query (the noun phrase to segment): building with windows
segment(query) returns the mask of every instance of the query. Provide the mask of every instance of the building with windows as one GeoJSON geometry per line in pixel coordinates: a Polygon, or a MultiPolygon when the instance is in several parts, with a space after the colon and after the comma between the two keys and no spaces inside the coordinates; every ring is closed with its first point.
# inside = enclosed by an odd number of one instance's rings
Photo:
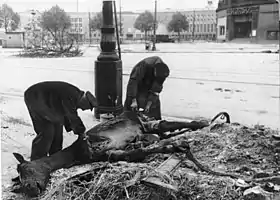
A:
{"type": "MultiPolygon", "coordinates": [[[[189,29],[181,33],[182,39],[190,40],[191,39],[203,40],[210,39],[215,39],[216,35],[216,11],[212,8],[195,10],[185,11],[179,11],[186,16],[189,23],[189,29]]],[[[97,13],[79,12],[66,12],[70,16],[71,22],[70,34],[79,39],[79,41],[89,41],[90,36],[89,29],[89,17],[93,18],[97,13]]],[[[122,33],[121,38],[125,39],[138,40],[143,40],[145,36],[144,33],[134,28],[134,23],[138,16],[139,16],[140,12],[135,12],[125,11],[121,13],[122,33]]],[[[157,34],[164,35],[176,36],[178,33],[171,33],[167,31],[167,26],[173,15],[176,11],[169,11],[161,11],[157,12],[157,19],[158,25],[157,34]]],[[[20,13],[21,21],[21,27],[23,28],[27,26],[31,22],[34,17],[39,17],[41,13],[37,10],[35,16],[31,10],[24,12],[20,13]]],[[[101,36],[100,31],[91,31],[91,37],[92,41],[99,41],[101,36]]],[[[148,36],[153,34],[153,30],[148,32],[148,36]]],[[[119,12],[117,15],[119,20],[119,12]]]]}
{"type": "Polygon", "coordinates": [[[216,11],[217,13],[217,39],[220,41],[230,41],[230,40],[242,38],[252,42],[260,42],[266,40],[272,40],[277,41],[279,38],[279,27],[278,23],[279,15],[278,11],[279,9],[278,4],[276,0],[254,0],[256,1],[248,0],[220,0],[216,11]]]}
{"type": "MultiPolygon", "coordinates": [[[[193,39],[197,40],[216,39],[216,13],[215,9],[211,8],[212,9],[198,9],[187,11],[179,11],[186,16],[189,23],[189,30],[184,31],[180,34],[182,38],[188,40],[193,39]]],[[[134,23],[136,19],[140,13],[126,12],[122,14],[122,21],[123,25],[122,30],[125,38],[143,39],[145,34],[134,28],[134,23]]],[[[172,11],[161,11],[157,12],[157,17],[158,27],[156,33],[161,35],[165,35],[176,36],[178,33],[168,32],[167,28],[166,28],[169,22],[172,18],[172,15],[177,11],[172,11]]],[[[152,31],[147,34],[152,36],[153,32],[152,31]]]]}
{"type": "Polygon", "coordinates": [[[70,34],[74,36],[76,39],[77,37],[79,41],[83,41],[87,39],[89,34],[89,13],[85,12],[67,12],[67,13],[70,17],[71,21],[70,34]]]}
{"type": "Polygon", "coordinates": [[[216,14],[214,9],[210,10],[206,9],[208,10],[200,10],[190,11],[185,14],[190,24],[189,26],[189,30],[185,34],[187,38],[187,39],[194,38],[192,39],[205,40],[214,40],[216,37],[216,14]]]}
{"type": "MultiPolygon", "coordinates": [[[[181,35],[182,39],[191,40],[191,39],[198,40],[211,40],[216,38],[216,13],[215,9],[193,9],[195,10],[184,11],[180,11],[182,14],[186,16],[187,20],[189,23],[189,29],[181,33],[181,35]]],[[[172,18],[172,16],[175,12],[176,11],[172,12],[158,12],[158,21],[163,24],[167,26],[169,22],[172,18]]],[[[175,35],[178,33],[166,33],[171,35],[175,35]]]]}

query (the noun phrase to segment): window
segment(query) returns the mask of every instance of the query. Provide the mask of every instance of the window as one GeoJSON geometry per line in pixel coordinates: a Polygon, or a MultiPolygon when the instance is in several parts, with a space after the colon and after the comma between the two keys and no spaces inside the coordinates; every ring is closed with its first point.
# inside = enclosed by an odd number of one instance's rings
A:
{"type": "Polygon", "coordinates": [[[200,24],[200,31],[203,32],[203,24],[200,24]]]}
{"type": "Polygon", "coordinates": [[[214,30],[214,24],[211,24],[211,32],[215,31],[214,30]]]}
{"type": "Polygon", "coordinates": [[[81,24],[80,22],[79,27],[82,27],[82,23],[81,24]]]}
{"type": "Polygon", "coordinates": [[[129,33],[126,34],[127,38],[133,38],[133,34],[129,33]]]}
{"type": "Polygon", "coordinates": [[[204,24],[204,32],[206,32],[206,24],[204,24]]]}
{"type": "Polygon", "coordinates": [[[219,26],[219,35],[225,35],[225,26],[219,26]]]}
{"type": "Polygon", "coordinates": [[[82,22],[82,18],[79,18],[79,22],[82,22]]]}
{"type": "Polygon", "coordinates": [[[277,30],[273,31],[267,31],[267,39],[270,40],[278,40],[279,38],[279,31],[275,31],[277,30]]]}
{"type": "Polygon", "coordinates": [[[199,25],[197,23],[196,28],[196,32],[199,32],[199,25]]]}
{"type": "Polygon", "coordinates": [[[94,33],[94,37],[96,37],[96,33],[94,33]]]}
{"type": "Polygon", "coordinates": [[[207,24],[207,32],[210,32],[210,24],[207,24]]]}
{"type": "Polygon", "coordinates": [[[77,22],[78,18],[74,18],[74,22],[77,22]]]}

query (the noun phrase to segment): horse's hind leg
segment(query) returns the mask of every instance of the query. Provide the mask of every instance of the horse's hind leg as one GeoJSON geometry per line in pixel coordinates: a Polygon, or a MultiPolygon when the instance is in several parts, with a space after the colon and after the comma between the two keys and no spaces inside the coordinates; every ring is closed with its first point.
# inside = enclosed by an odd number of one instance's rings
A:
{"type": "Polygon", "coordinates": [[[185,149],[189,149],[189,145],[188,142],[184,141],[177,142],[171,139],[172,140],[163,140],[156,144],[155,144],[151,147],[135,149],[127,151],[119,150],[112,150],[108,151],[107,156],[108,154],[108,160],[112,162],[122,161],[133,162],[139,162],[143,160],[149,155],[159,153],[169,154],[170,153],[180,153],[184,152],[180,149],[182,148],[185,149]],[[182,147],[180,148],[177,147],[182,147]]]}

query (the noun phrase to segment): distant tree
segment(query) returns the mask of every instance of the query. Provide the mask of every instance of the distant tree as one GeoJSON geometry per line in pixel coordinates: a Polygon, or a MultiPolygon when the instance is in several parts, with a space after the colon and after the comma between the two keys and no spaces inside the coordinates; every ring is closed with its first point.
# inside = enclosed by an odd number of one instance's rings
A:
{"type": "Polygon", "coordinates": [[[97,13],[92,19],[91,18],[89,23],[90,25],[90,29],[94,31],[99,30],[101,30],[102,25],[103,21],[103,18],[102,13],[97,13]]]}
{"type": "Polygon", "coordinates": [[[2,6],[0,8],[0,27],[4,27],[5,31],[5,32],[12,31],[16,30],[18,27],[20,22],[20,18],[19,14],[13,11],[13,9],[6,4],[2,4],[2,6]]]}
{"type": "Polygon", "coordinates": [[[34,13],[32,17],[25,26],[24,29],[25,29],[25,33],[26,47],[29,48],[35,48],[42,47],[43,40],[42,35],[43,35],[43,31],[42,31],[40,26],[41,26],[40,22],[41,20],[41,16],[35,13],[34,13]]]}
{"type": "Polygon", "coordinates": [[[147,11],[146,11],[142,13],[136,18],[134,25],[134,29],[135,28],[145,33],[145,41],[147,37],[147,32],[152,30],[153,28],[154,22],[154,18],[151,12],[147,11]]]}
{"type": "Polygon", "coordinates": [[[54,6],[50,9],[42,13],[41,18],[40,25],[43,30],[47,33],[49,42],[50,41],[52,41],[51,49],[55,51],[66,51],[71,49],[73,45],[74,39],[74,38],[69,35],[69,30],[71,26],[71,22],[70,18],[65,11],[58,6],[56,6],[58,5],[54,6]]]}
{"type": "Polygon", "coordinates": [[[169,32],[173,31],[178,33],[178,38],[180,42],[180,33],[184,30],[188,30],[189,26],[189,24],[186,18],[186,16],[179,12],[177,12],[173,14],[172,18],[168,24],[167,28],[169,32]]]}

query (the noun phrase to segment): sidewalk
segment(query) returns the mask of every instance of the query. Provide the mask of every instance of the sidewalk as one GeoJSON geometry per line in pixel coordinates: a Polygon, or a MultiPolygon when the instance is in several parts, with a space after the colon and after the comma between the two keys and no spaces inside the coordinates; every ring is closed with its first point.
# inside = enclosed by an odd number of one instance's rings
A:
{"type": "Polygon", "coordinates": [[[157,50],[155,51],[149,51],[145,50],[145,44],[122,44],[121,47],[122,53],[157,53],[155,52],[164,53],[261,53],[265,51],[269,51],[269,50],[273,53],[274,53],[279,49],[279,45],[275,44],[247,44],[225,43],[157,43],[156,46],[157,50]]]}

